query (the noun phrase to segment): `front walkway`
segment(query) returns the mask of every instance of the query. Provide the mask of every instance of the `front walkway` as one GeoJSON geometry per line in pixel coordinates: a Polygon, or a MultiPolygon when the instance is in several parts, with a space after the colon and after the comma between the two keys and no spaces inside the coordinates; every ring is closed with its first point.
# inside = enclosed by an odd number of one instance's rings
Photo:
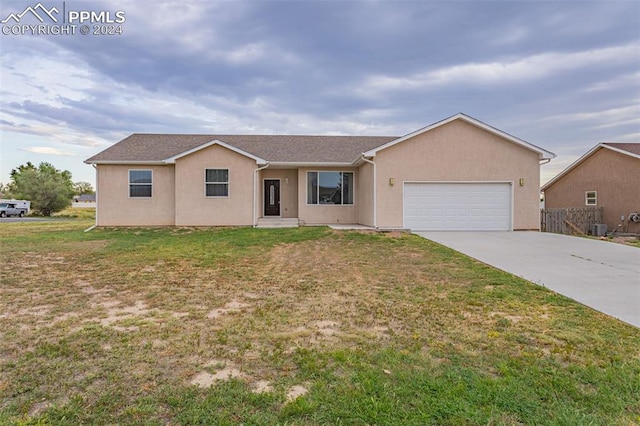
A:
{"type": "Polygon", "coordinates": [[[480,261],[538,284],[571,298],[583,304],[640,328],[640,249],[606,241],[548,233],[534,232],[417,232],[416,234],[454,249],[480,261]]]}

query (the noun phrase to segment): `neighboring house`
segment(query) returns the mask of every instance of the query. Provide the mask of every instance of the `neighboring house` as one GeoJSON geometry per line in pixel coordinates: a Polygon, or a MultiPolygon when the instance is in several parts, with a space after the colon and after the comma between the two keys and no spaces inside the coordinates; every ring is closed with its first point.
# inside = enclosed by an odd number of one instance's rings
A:
{"type": "Polygon", "coordinates": [[[77,203],[94,203],[96,200],[96,195],[94,194],[80,194],[82,195],[77,195],[73,197],[73,201],[77,203]]]}
{"type": "Polygon", "coordinates": [[[80,194],[82,195],[77,195],[73,197],[72,207],[79,208],[96,208],[96,194],[80,194]]]}
{"type": "Polygon", "coordinates": [[[640,143],[607,143],[599,144],[585,154],[542,187],[545,200],[545,208],[566,208],[592,206],[603,208],[603,223],[607,224],[608,231],[640,232],[640,223],[633,222],[634,213],[640,213],[640,143]]]}
{"type": "Polygon", "coordinates": [[[97,192],[97,226],[173,225],[178,226],[251,226],[272,218],[287,218],[302,225],[331,224],[360,224],[383,229],[448,230],[539,230],[539,194],[540,162],[555,157],[553,153],[526,142],[463,114],[458,114],[402,137],[337,136],[298,136],[134,134],[85,161],[96,166],[97,192]]]}

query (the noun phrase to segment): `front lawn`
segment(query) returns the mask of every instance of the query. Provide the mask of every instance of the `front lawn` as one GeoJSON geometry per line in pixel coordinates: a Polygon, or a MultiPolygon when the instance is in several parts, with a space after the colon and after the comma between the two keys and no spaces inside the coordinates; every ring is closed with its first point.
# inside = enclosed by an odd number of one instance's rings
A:
{"type": "Polygon", "coordinates": [[[98,229],[83,233],[93,223],[85,218],[39,223],[0,224],[1,266],[0,295],[0,424],[300,424],[440,424],[640,424],[640,331],[547,290],[494,269],[419,237],[403,234],[340,232],[320,227],[293,229],[98,229]]]}

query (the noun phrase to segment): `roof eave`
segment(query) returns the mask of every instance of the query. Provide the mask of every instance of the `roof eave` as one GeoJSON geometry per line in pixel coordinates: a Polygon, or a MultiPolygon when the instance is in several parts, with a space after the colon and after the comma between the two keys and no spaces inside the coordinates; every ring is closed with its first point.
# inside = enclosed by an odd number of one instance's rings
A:
{"type": "Polygon", "coordinates": [[[619,153],[633,157],[640,159],[640,154],[638,154],[622,149],[612,146],[605,142],[603,143],[598,144],[603,147],[619,153]]]}
{"type": "Polygon", "coordinates": [[[289,167],[293,168],[298,167],[353,167],[355,163],[351,162],[299,162],[275,161],[270,161],[269,163],[270,167],[289,167]]]}
{"type": "Polygon", "coordinates": [[[85,164],[106,165],[168,165],[164,160],[149,161],[129,160],[125,161],[105,160],[85,160],[84,162],[85,164]]]}

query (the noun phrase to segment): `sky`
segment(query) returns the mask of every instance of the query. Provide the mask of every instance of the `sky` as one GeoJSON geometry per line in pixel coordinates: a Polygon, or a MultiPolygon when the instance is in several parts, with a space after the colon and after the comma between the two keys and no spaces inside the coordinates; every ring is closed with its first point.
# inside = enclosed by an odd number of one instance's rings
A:
{"type": "Polygon", "coordinates": [[[558,155],[541,169],[541,184],[549,180],[599,142],[640,142],[640,1],[169,1],[1,1],[0,47],[0,182],[8,183],[10,171],[21,164],[47,162],[72,173],[74,181],[95,182],[94,169],[82,161],[133,133],[404,135],[460,112],[558,155]],[[53,26],[76,25],[74,34],[32,34],[22,26],[41,24],[31,12],[16,17],[30,6],[36,10],[49,32],[53,26]],[[94,16],[79,22],[81,12],[94,12],[94,16]],[[88,24],[89,34],[81,34],[81,24],[88,24]],[[121,34],[92,34],[105,30],[121,34]],[[42,12],[48,10],[57,23],[42,12]]]}

